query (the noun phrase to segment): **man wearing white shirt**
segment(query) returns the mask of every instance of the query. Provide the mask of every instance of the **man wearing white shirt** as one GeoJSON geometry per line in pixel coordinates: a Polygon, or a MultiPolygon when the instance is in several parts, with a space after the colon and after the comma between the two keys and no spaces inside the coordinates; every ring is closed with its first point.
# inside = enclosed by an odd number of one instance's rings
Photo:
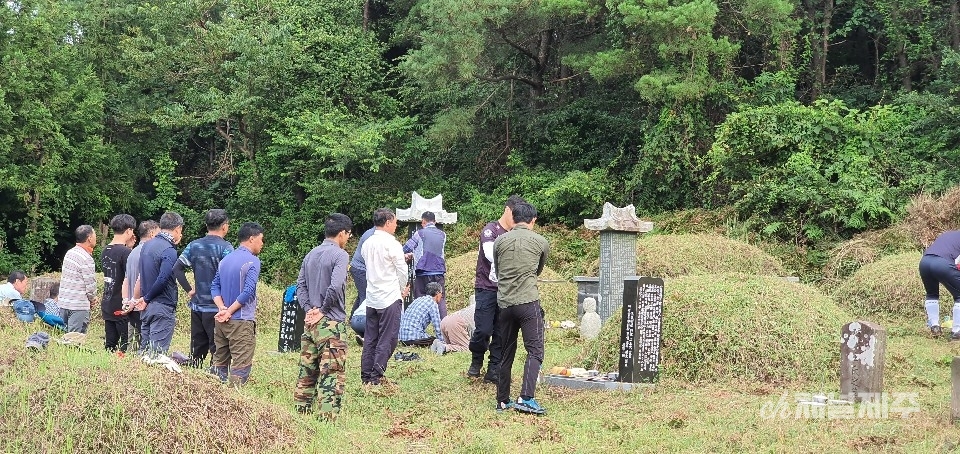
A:
{"type": "Polygon", "coordinates": [[[397,345],[402,308],[402,300],[409,292],[407,281],[407,266],[402,246],[394,236],[398,221],[393,211],[387,208],[380,208],[375,211],[373,217],[375,232],[363,244],[361,254],[365,262],[367,282],[366,293],[367,306],[363,349],[361,359],[361,379],[364,384],[379,385],[386,381],[384,375],[389,359],[397,345]]]}

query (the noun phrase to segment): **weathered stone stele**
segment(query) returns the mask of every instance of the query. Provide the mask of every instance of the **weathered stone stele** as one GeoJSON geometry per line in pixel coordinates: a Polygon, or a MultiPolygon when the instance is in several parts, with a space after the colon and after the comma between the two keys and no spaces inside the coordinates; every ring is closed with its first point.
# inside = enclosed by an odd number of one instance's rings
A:
{"type": "Polygon", "coordinates": [[[457,222],[458,216],[456,212],[448,212],[443,209],[442,204],[442,193],[430,199],[426,199],[415,191],[412,194],[412,200],[410,208],[398,208],[396,213],[398,221],[403,222],[420,222],[422,214],[426,211],[434,212],[436,218],[436,222],[440,224],[453,224],[457,222]]]}
{"type": "Polygon", "coordinates": [[[883,391],[883,383],[884,361],[886,342],[886,330],[875,323],[864,321],[854,321],[843,326],[841,332],[841,356],[840,361],[841,399],[857,402],[873,399],[883,391]]]}
{"type": "Polygon", "coordinates": [[[623,284],[625,277],[636,275],[636,241],[638,234],[653,230],[653,222],[643,221],[636,217],[635,208],[632,204],[622,208],[616,207],[609,203],[604,203],[602,216],[597,219],[584,219],[584,225],[587,229],[600,231],[599,301],[598,312],[602,320],[606,320],[623,306],[623,284]]]}

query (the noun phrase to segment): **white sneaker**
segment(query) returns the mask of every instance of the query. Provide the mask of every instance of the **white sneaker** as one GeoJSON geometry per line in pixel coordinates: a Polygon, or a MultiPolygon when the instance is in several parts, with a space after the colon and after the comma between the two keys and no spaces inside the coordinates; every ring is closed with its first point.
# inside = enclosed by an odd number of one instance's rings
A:
{"type": "Polygon", "coordinates": [[[430,348],[431,351],[438,355],[442,355],[445,351],[445,346],[443,342],[439,339],[435,339],[431,345],[430,348]]]}

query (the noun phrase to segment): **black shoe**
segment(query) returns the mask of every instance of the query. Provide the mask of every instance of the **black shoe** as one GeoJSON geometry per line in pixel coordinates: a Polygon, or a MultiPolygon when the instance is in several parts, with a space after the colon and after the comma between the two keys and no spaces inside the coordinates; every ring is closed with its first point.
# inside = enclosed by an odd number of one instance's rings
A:
{"type": "Polygon", "coordinates": [[[360,335],[355,335],[355,339],[357,343],[359,346],[363,346],[364,341],[363,337],[359,336],[360,335]]]}
{"type": "Polygon", "coordinates": [[[942,334],[942,330],[940,326],[939,325],[935,325],[930,327],[930,329],[931,333],[934,338],[939,338],[942,334]]]}
{"type": "Polygon", "coordinates": [[[495,385],[499,383],[499,378],[498,374],[492,374],[489,372],[484,375],[483,380],[485,382],[490,383],[495,385]]]}
{"type": "Polygon", "coordinates": [[[467,374],[469,378],[481,378],[482,359],[481,361],[473,361],[468,369],[467,374]]]}
{"type": "Polygon", "coordinates": [[[960,341],[960,332],[953,332],[950,336],[949,340],[952,341],[960,341]]]}

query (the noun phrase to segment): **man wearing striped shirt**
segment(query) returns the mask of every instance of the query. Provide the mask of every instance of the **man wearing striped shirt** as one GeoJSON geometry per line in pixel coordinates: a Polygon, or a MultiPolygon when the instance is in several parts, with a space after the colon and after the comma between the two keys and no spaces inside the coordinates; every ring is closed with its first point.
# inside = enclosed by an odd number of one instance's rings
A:
{"type": "Polygon", "coordinates": [[[426,347],[431,346],[438,337],[440,342],[444,342],[443,336],[440,332],[440,326],[441,318],[439,312],[439,303],[443,297],[442,285],[437,282],[426,283],[425,290],[426,295],[416,298],[402,314],[400,325],[399,338],[401,345],[426,347]],[[427,335],[426,327],[432,324],[436,336],[427,335]]]}
{"type": "Polygon", "coordinates": [[[67,332],[75,332],[86,333],[90,318],[91,307],[99,302],[96,293],[95,264],[92,253],[96,243],[96,233],[91,225],[81,225],[75,231],[76,245],[65,254],[61,271],[59,305],[61,312],[61,317],[66,325],[67,332]]]}

